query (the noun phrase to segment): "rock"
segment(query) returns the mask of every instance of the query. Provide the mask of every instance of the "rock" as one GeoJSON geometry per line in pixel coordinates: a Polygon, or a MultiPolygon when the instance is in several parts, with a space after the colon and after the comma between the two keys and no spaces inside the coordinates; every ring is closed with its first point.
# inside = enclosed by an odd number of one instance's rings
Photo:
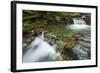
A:
{"type": "Polygon", "coordinates": [[[73,52],[78,56],[79,60],[89,59],[88,56],[89,58],[88,53],[89,52],[84,51],[80,44],[78,44],[73,48],[73,52]]]}
{"type": "Polygon", "coordinates": [[[48,33],[48,30],[43,30],[43,31],[45,34],[48,33]]]}
{"type": "Polygon", "coordinates": [[[84,37],[80,37],[79,40],[85,42],[90,43],[90,40],[92,39],[84,37]]]}
{"type": "Polygon", "coordinates": [[[79,58],[74,54],[72,50],[68,50],[73,47],[74,45],[75,47],[75,38],[70,37],[72,38],[67,38],[65,43],[65,39],[64,41],[62,40],[58,37],[57,37],[54,35],[48,33],[46,34],[45,35],[45,41],[46,41],[51,45],[52,45],[56,44],[59,51],[59,54],[60,60],[75,60],[79,58]],[[69,48],[69,49],[68,49],[68,48],[69,48]]]}
{"type": "Polygon", "coordinates": [[[80,33],[76,33],[78,34],[74,34],[72,37],[76,38],[76,39],[82,36],[80,33]]]}
{"type": "Polygon", "coordinates": [[[70,49],[66,48],[63,48],[60,54],[61,59],[64,60],[78,60],[78,58],[76,54],[70,49]]]}
{"type": "Polygon", "coordinates": [[[89,43],[82,41],[84,42],[80,41],[79,40],[79,44],[87,48],[91,48],[91,43],[89,43]]]}
{"type": "Polygon", "coordinates": [[[56,40],[56,36],[52,34],[48,33],[44,36],[46,37],[48,37],[55,38],[56,40]]]}
{"type": "Polygon", "coordinates": [[[35,34],[34,30],[29,30],[31,31],[23,31],[23,42],[28,43],[29,43],[36,37],[34,36],[35,34]]]}
{"type": "Polygon", "coordinates": [[[79,60],[86,60],[91,58],[91,37],[90,33],[86,33],[84,34],[80,37],[78,39],[76,46],[72,49],[74,53],[78,56],[79,60]]]}
{"type": "Polygon", "coordinates": [[[28,37],[23,37],[23,41],[26,43],[30,43],[35,37],[34,36],[30,36],[28,37]]]}
{"type": "Polygon", "coordinates": [[[87,48],[91,48],[91,37],[90,33],[86,33],[78,39],[78,43],[87,48]]]}
{"type": "Polygon", "coordinates": [[[68,37],[64,40],[66,44],[65,47],[66,48],[73,48],[76,44],[76,38],[72,37],[68,37]]]}
{"type": "Polygon", "coordinates": [[[60,40],[55,42],[57,43],[55,44],[58,44],[59,48],[62,49],[65,47],[66,43],[64,41],[60,40]]]}
{"type": "Polygon", "coordinates": [[[48,42],[51,46],[52,45],[56,44],[56,36],[49,33],[45,34],[45,38],[44,41],[48,42]]]}
{"type": "Polygon", "coordinates": [[[82,37],[89,39],[91,39],[91,35],[83,35],[82,37]]]}
{"type": "Polygon", "coordinates": [[[87,25],[91,25],[91,17],[92,16],[88,15],[87,16],[86,15],[84,19],[87,25]]]}

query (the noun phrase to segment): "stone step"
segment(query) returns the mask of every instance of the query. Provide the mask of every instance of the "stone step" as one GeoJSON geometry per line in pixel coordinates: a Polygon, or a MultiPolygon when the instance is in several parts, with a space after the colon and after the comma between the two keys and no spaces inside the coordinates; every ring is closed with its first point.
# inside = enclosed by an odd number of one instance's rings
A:
{"type": "Polygon", "coordinates": [[[88,58],[90,58],[89,53],[90,49],[86,48],[79,44],[78,44],[72,49],[75,54],[77,55],[80,60],[90,59],[88,58]]]}
{"type": "Polygon", "coordinates": [[[91,43],[83,42],[84,41],[79,41],[78,43],[83,46],[87,48],[91,48],[91,43]]]}
{"type": "Polygon", "coordinates": [[[90,48],[87,48],[83,46],[82,46],[79,48],[85,51],[85,52],[89,52],[90,50],[90,48]]]}
{"type": "Polygon", "coordinates": [[[79,40],[79,41],[83,41],[89,43],[91,42],[91,39],[89,38],[80,37],[79,40]]]}
{"type": "Polygon", "coordinates": [[[91,35],[83,35],[82,37],[89,39],[91,39],[91,35]]]}

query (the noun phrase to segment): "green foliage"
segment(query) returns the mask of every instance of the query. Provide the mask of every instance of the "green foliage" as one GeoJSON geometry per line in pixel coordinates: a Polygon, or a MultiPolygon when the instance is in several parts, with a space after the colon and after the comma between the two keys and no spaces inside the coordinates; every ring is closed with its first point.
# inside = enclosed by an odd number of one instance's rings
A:
{"type": "Polygon", "coordinates": [[[27,21],[23,23],[23,30],[26,31],[30,30],[32,27],[32,26],[29,21],[27,21]]]}
{"type": "Polygon", "coordinates": [[[31,21],[27,21],[23,23],[23,29],[27,31],[33,28],[35,28],[44,27],[46,24],[46,22],[41,21],[37,21],[33,22],[31,21]]]}
{"type": "Polygon", "coordinates": [[[34,28],[35,27],[44,27],[46,24],[46,22],[41,21],[37,21],[32,24],[34,28]]]}

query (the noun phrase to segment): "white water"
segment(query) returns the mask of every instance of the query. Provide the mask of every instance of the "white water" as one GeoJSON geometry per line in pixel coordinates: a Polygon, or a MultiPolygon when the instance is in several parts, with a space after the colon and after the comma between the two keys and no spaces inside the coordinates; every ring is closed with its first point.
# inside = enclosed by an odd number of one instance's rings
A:
{"type": "Polygon", "coordinates": [[[42,33],[42,35],[35,38],[35,41],[34,39],[30,45],[28,45],[28,49],[24,55],[23,56],[23,62],[27,62],[27,63],[31,62],[35,62],[46,61],[52,61],[57,60],[57,56],[56,47],[51,46],[46,42],[44,40],[44,33],[42,33]]]}
{"type": "Polygon", "coordinates": [[[86,29],[91,27],[88,25],[86,25],[85,21],[82,19],[75,19],[74,17],[73,22],[74,20],[74,24],[68,26],[65,28],[76,29],[86,29]]]}

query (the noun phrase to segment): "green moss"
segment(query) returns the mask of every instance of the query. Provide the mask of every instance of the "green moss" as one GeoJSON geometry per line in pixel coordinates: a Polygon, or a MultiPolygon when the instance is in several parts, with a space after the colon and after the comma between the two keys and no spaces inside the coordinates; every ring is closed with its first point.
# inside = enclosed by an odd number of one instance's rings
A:
{"type": "Polygon", "coordinates": [[[23,30],[27,30],[26,31],[33,29],[31,28],[36,28],[43,27],[47,24],[46,23],[42,21],[35,21],[33,22],[31,21],[27,21],[23,23],[23,30]]]}
{"type": "Polygon", "coordinates": [[[43,27],[47,24],[45,22],[41,21],[37,21],[32,24],[34,28],[35,27],[43,27]]]}

